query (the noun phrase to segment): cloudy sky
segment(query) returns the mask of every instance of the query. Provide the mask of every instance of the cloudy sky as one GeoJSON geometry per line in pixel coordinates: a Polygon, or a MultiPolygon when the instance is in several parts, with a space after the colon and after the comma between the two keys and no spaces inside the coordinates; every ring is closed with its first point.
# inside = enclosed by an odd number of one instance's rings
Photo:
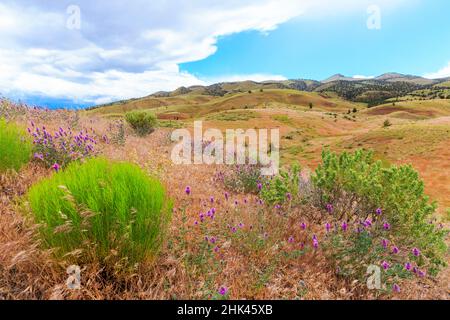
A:
{"type": "Polygon", "coordinates": [[[89,105],[142,96],[161,90],[172,90],[178,87],[222,81],[251,79],[256,80],[294,78],[323,79],[335,73],[350,75],[371,76],[392,71],[422,75],[433,78],[450,76],[450,21],[448,17],[448,4],[446,0],[234,0],[223,1],[141,0],[76,1],[2,0],[0,4],[0,93],[4,96],[22,99],[29,102],[73,101],[81,105],[89,105]]]}

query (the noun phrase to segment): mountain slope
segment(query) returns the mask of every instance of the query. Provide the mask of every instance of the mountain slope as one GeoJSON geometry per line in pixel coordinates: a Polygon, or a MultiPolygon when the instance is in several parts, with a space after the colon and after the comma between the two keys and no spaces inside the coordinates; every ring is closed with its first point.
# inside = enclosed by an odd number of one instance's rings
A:
{"type": "Polygon", "coordinates": [[[199,103],[205,103],[219,97],[225,97],[236,94],[262,92],[266,90],[292,90],[308,92],[317,92],[325,95],[334,94],[349,101],[366,103],[370,106],[382,104],[392,99],[399,99],[406,96],[416,99],[423,98],[423,90],[432,90],[432,97],[445,98],[449,95],[446,90],[449,86],[449,79],[428,79],[418,76],[401,74],[392,72],[383,74],[375,78],[365,79],[354,78],[339,74],[334,75],[322,81],[302,79],[256,82],[251,80],[236,82],[225,82],[204,86],[199,85],[187,87],[181,87],[173,91],[160,91],[145,97],[121,101],[92,107],[97,108],[114,106],[117,110],[119,105],[128,110],[130,105],[138,109],[160,107],[171,105],[189,105],[199,103]]]}

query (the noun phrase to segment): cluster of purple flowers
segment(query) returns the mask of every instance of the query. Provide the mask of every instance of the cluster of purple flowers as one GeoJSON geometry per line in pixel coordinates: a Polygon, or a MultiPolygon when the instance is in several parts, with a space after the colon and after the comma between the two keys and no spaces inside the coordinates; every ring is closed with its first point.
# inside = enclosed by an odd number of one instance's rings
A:
{"type": "MultiPolygon", "coordinates": [[[[391,244],[386,235],[392,228],[391,224],[386,220],[382,218],[383,212],[381,208],[376,208],[374,217],[360,220],[356,219],[354,222],[344,221],[335,221],[334,223],[326,222],[325,225],[325,230],[328,235],[331,232],[341,232],[344,234],[349,228],[350,223],[354,224],[356,233],[364,232],[371,237],[379,237],[381,238],[379,243],[384,250],[380,264],[383,270],[387,271],[402,258],[401,254],[409,251],[405,249],[400,249],[397,245],[391,244]]],[[[417,266],[413,266],[411,262],[406,262],[404,265],[404,269],[412,272],[420,277],[424,277],[426,273],[417,266]]],[[[418,248],[413,248],[409,250],[411,258],[418,257],[422,254],[418,248]]],[[[327,203],[325,208],[328,213],[332,214],[334,210],[333,204],[327,203]]],[[[400,286],[395,283],[392,287],[392,291],[397,293],[400,292],[400,286]]],[[[314,243],[313,245],[316,249],[317,241],[317,237],[313,238],[314,243]]],[[[347,233],[347,237],[353,237],[353,233],[347,233]]]]}
{"type": "Polygon", "coordinates": [[[65,130],[60,127],[58,131],[51,133],[44,126],[40,128],[31,121],[31,127],[28,128],[28,132],[33,138],[33,142],[35,151],[34,156],[35,159],[43,162],[50,167],[57,171],[63,166],[67,165],[71,161],[94,155],[95,153],[94,147],[97,143],[93,136],[89,135],[87,130],[82,131],[77,134],[74,134],[71,129],[65,130]]]}

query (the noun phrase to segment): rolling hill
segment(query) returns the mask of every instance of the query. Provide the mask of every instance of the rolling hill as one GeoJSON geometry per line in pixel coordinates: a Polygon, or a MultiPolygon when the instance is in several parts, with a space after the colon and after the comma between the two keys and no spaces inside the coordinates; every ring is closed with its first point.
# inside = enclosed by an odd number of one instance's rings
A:
{"type": "MultiPolygon", "coordinates": [[[[91,107],[90,110],[102,108],[101,113],[114,113],[128,111],[132,109],[151,109],[178,106],[187,107],[197,105],[201,109],[202,105],[215,107],[220,109],[220,105],[224,104],[229,106],[243,104],[249,106],[255,105],[267,98],[268,103],[297,104],[288,97],[300,93],[305,96],[310,93],[310,100],[315,100],[317,96],[328,98],[340,98],[349,102],[364,103],[370,106],[380,105],[384,103],[400,100],[419,100],[425,98],[429,99],[436,98],[445,99],[450,98],[449,78],[434,80],[412,75],[405,75],[397,73],[386,73],[375,78],[365,79],[353,78],[338,74],[322,81],[302,79],[257,82],[253,81],[225,82],[204,86],[199,85],[187,87],[181,87],[173,91],[162,91],[151,94],[145,97],[126,100],[91,107]],[[273,94],[274,90],[279,90],[275,98],[273,94]],[[249,94],[253,94],[253,98],[246,97],[249,94]],[[264,92],[270,92],[266,96],[264,92]]],[[[301,104],[315,103],[313,101],[307,101],[302,100],[301,104]]]]}

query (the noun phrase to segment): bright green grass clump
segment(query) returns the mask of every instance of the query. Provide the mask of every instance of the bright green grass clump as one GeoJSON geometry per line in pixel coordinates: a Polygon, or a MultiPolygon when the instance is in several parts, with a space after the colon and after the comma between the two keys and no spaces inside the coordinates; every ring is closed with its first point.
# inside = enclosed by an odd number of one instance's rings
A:
{"type": "Polygon", "coordinates": [[[72,163],[64,170],[40,182],[31,188],[28,195],[29,205],[37,223],[43,223],[40,232],[46,246],[52,248],[59,248],[58,254],[62,255],[83,249],[77,260],[94,260],[109,263],[112,256],[116,257],[130,265],[154,257],[160,248],[171,213],[171,203],[167,200],[164,188],[158,180],[149,177],[137,166],[129,163],[115,162],[93,158],[82,164],[78,162],[72,163]]]}
{"type": "Polygon", "coordinates": [[[30,160],[32,151],[32,143],[24,130],[12,123],[7,123],[4,119],[0,118],[0,173],[12,168],[17,171],[26,163],[30,160]]]}

